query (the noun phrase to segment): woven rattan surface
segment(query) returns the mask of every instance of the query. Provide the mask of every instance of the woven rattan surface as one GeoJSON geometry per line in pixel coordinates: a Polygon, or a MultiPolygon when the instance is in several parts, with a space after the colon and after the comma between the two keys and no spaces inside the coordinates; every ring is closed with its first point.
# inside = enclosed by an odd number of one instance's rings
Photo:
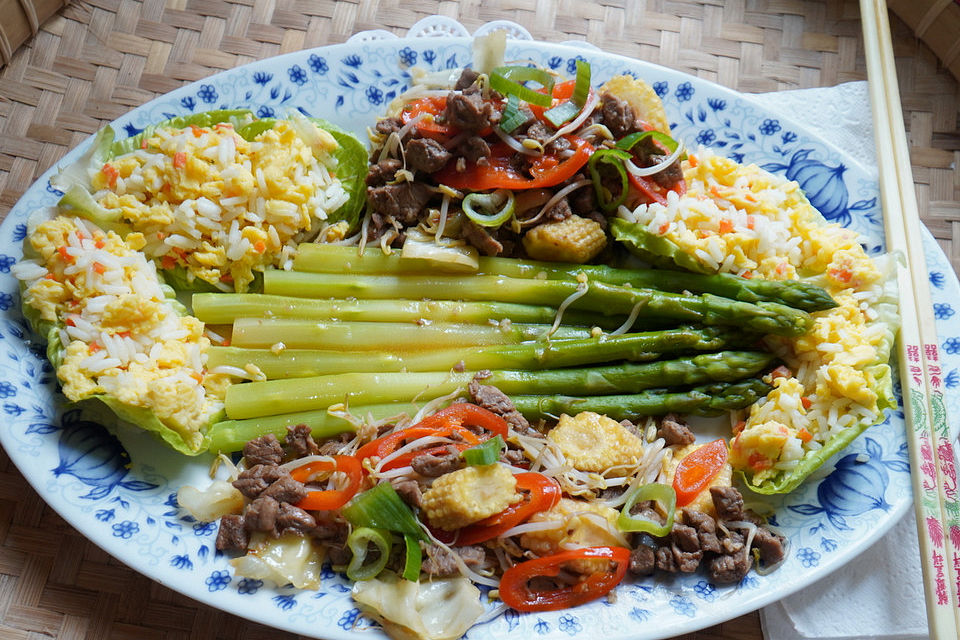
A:
{"type": "MultiPolygon", "coordinates": [[[[585,39],[604,49],[649,60],[748,92],[821,86],[866,78],[856,1],[733,0],[678,1],[604,0],[596,3],[570,0],[485,0],[448,1],[400,0],[230,0],[98,0],[74,2],[51,20],[0,72],[0,216],[4,215],[40,173],[99,126],[159,94],[227,68],[277,54],[342,41],[358,30],[383,28],[402,33],[418,19],[436,13],[456,18],[472,30],[488,20],[509,19],[521,23],[539,40],[585,39]]],[[[0,639],[56,639],[293,638],[192,601],[126,568],[82,537],[46,506],[0,449],[0,639]]],[[[960,267],[960,94],[956,81],[939,67],[934,53],[916,41],[907,25],[894,18],[892,24],[921,213],[954,265],[960,267]]],[[[752,614],[686,637],[691,638],[761,638],[758,615],[752,614]]]]}

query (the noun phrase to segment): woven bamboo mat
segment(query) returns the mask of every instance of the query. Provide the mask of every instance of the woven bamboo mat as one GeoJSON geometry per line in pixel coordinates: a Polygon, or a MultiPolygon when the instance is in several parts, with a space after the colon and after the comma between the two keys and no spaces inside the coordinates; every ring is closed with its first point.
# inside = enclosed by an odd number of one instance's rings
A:
{"type": "MultiPolygon", "coordinates": [[[[856,1],[726,0],[677,1],[605,0],[595,3],[560,0],[470,0],[460,2],[424,0],[229,0],[97,0],[72,2],[0,71],[0,218],[40,174],[103,123],[160,94],[223,69],[302,48],[341,42],[358,30],[383,28],[402,33],[419,18],[438,13],[458,19],[471,30],[492,19],[511,19],[524,25],[539,40],[585,39],[606,50],[649,60],[747,92],[822,86],[866,78],[856,1]]],[[[294,638],[196,603],[126,568],[82,537],[45,505],[0,449],[0,639],[175,639],[294,638]]],[[[960,92],[955,81],[901,21],[893,18],[894,40],[921,212],[955,267],[960,267],[960,92]]],[[[761,639],[758,616],[752,614],[686,637],[761,639]]]]}

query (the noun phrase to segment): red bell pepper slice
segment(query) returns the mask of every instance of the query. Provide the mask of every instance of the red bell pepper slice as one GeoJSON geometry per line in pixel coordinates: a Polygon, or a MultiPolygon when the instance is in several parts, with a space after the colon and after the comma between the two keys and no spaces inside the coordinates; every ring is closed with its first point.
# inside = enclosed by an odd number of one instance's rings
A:
{"type": "Polygon", "coordinates": [[[517,489],[524,492],[524,499],[499,513],[461,529],[456,538],[456,546],[462,546],[477,544],[494,538],[523,522],[536,513],[550,509],[558,503],[561,497],[561,488],[555,480],[539,473],[529,472],[515,475],[517,489]]]}
{"type": "Polygon", "coordinates": [[[682,459],[678,465],[674,474],[673,487],[677,495],[676,507],[683,507],[690,503],[707,487],[721,470],[726,462],[728,453],[726,442],[722,439],[718,439],[697,449],[682,459]]]}
{"type": "Polygon", "coordinates": [[[537,158],[530,166],[531,177],[524,176],[512,166],[511,161],[516,152],[504,143],[493,144],[486,166],[481,166],[468,162],[465,170],[461,172],[456,171],[455,163],[451,163],[433,175],[434,180],[456,189],[475,191],[483,191],[504,188],[517,190],[552,187],[571,178],[586,164],[594,150],[593,146],[584,139],[574,136],[565,136],[574,148],[574,153],[568,158],[561,160],[553,155],[547,155],[537,158]]]}
{"type": "Polygon", "coordinates": [[[474,446],[496,435],[507,437],[508,425],[501,417],[479,406],[467,403],[457,403],[439,411],[413,426],[377,439],[366,444],[359,448],[355,455],[358,460],[375,456],[382,459],[390,455],[402,446],[405,441],[410,441],[428,436],[448,437],[456,433],[462,441],[460,442],[407,452],[391,460],[380,469],[387,470],[409,465],[413,458],[423,454],[444,452],[449,445],[461,450],[474,446]],[[487,435],[479,436],[466,426],[481,427],[487,431],[487,435]]]}
{"type": "Polygon", "coordinates": [[[457,128],[435,122],[435,118],[445,112],[447,100],[446,96],[431,96],[415,100],[406,105],[401,114],[401,119],[404,124],[423,114],[429,114],[426,118],[422,119],[415,125],[421,134],[433,138],[445,138],[454,136],[457,132],[457,128]]]}
{"type": "Polygon", "coordinates": [[[499,594],[503,602],[517,611],[526,612],[537,612],[558,610],[580,605],[604,596],[623,580],[629,563],[630,550],[620,547],[599,546],[566,551],[526,561],[513,566],[505,571],[499,585],[499,594]],[[616,563],[616,568],[591,574],[579,583],[560,588],[532,591],[528,583],[532,578],[557,576],[566,563],[584,559],[604,559],[616,563]]]}
{"type": "Polygon", "coordinates": [[[339,508],[346,504],[358,491],[361,485],[363,475],[360,461],[352,456],[335,455],[332,461],[322,460],[309,463],[291,471],[291,476],[299,482],[306,483],[315,474],[323,472],[343,472],[347,477],[347,485],[341,489],[310,491],[306,497],[295,505],[303,510],[331,510],[339,508]]]}

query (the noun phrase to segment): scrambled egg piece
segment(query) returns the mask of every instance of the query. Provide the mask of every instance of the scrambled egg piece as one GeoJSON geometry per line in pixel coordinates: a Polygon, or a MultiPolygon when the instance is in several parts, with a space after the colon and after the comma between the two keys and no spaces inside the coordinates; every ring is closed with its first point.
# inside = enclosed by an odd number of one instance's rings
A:
{"type": "MultiPolygon", "coordinates": [[[[729,459],[716,475],[708,486],[699,493],[694,500],[684,507],[715,516],[715,510],[709,488],[714,487],[732,486],[732,467],[729,459]]],[[[683,447],[675,451],[672,458],[667,462],[665,462],[662,474],[664,478],[663,483],[672,486],[676,470],[683,458],[689,455],[704,445],[699,445],[694,443],[683,447]]]]}
{"type": "Polygon", "coordinates": [[[601,473],[611,469],[611,475],[620,476],[627,475],[631,467],[636,465],[642,459],[644,447],[642,440],[630,432],[619,423],[609,417],[592,412],[583,412],[575,416],[561,415],[558,424],[548,433],[547,438],[556,444],[569,463],[577,470],[601,473]]]}
{"type": "Polygon", "coordinates": [[[304,120],[302,125],[316,128],[316,136],[309,142],[299,135],[289,121],[281,120],[250,142],[239,136],[230,124],[222,123],[209,128],[159,129],[143,141],[142,148],[107,162],[91,179],[96,202],[108,209],[119,210],[122,219],[145,237],[142,248],[151,259],[158,259],[163,269],[186,268],[189,277],[202,279],[223,289],[245,290],[254,277],[253,272],[270,265],[283,266],[291,257],[297,241],[346,201],[348,196],[332,173],[336,165],[331,153],[338,148],[337,142],[329,133],[304,120]]]}

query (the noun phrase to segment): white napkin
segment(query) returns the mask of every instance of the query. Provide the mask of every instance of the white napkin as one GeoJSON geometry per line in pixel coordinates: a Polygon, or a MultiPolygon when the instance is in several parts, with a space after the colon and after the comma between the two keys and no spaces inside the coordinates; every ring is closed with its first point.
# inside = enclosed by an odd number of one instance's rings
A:
{"type": "MultiPolygon", "coordinates": [[[[819,640],[857,640],[878,639],[919,640],[928,637],[915,516],[912,510],[882,538],[860,556],[829,576],[800,592],[761,610],[761,620],[766,640],[795,640],[801,638],[815,638],[819,640]]],[[[752,99],[780,113],[789,113],[862,161],[876,175],[876,159],[867,82],[853,82],[830,88],[801,90],[751,95],[752,99]]]]}

